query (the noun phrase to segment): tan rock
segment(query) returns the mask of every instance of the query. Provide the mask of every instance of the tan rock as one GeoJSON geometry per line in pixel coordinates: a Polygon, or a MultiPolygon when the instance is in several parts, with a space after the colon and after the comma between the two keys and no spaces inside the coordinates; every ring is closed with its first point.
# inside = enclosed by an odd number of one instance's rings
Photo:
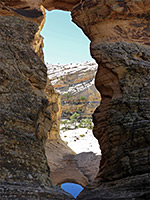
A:
{"type": "Polygon", "coordinates": [[[25,198],[26,199],[71,199],[72,197],[53,186],[49,178],[49,169],[45,155],[43,144],[48,137],[48,134],[52,126],[52,122],[50,110],[48,106],[49,104],[45,91],[47,76],[47,71],[46,67],[34,51],[33,46],[34,36],[38,30],[38,25],[34,23],[15,16],[0,16],[0,36],[1,40],[0,45],[0,94],[1,92],[0,99],[0,142],[1,148],[0,153],[1,161],[0,165],[1,171],[0,185],[1,197],[3,200],[12,198],[17,199],[25,198]]]}
{"type": "Polygon", "coordinates": [[[50,79],[56,91],[60,94],[61,98],[62,115],[60,116],[63,118],[67,118],[69,119],[73,113],[77,112],[80,116],[80,118],[84,118],[88,117],[91,118],[94,111],[99,104],[101,99],[99,92],[96,89],[94,85],[95,80],[95,76],[97,69],[97,63],[94,61],[87,61],[85,62],[77,63],[65,65],[60,65],[62,64],[55,65],[51,64],[47,65],[48,69],[48,76],[50,79]],[[60,74],[60,70],[61,72],[61,77],[60,74]]]}
{"type": "Polygon", "coordinates": [[[46,97],[45,89],[47,80],[46,68],[42,61],[43,59],[42,50],[42,39],[39,35],[39,31],[44,19],[44,11],[42,6],[50,10],[57,9],[72,10],[73,21],[81,28],[91,41],[91,54],[98,64],[98,69],[96,77],[96,87],[101,92],[102,98],[102,103],[96,110],[93,115],[94,121],[94,134],[101,146],[102,156],[99,172],[94,182],[84,190],[79,199],[104,199],[108,200],[125,199],[134,199],[139,200],[150,199],[149,185],[150,167],[149,161],[150,159],[150,91],[149,83],[150,47],[149,37],[150,5],[150,0],[92,0],[79,1],[63,0],[44,1],[40,0],[18,0],[12,1],[4,0],[0,2],[0,36],[1,40],[0,45],[1,52],[0,57],[0,112],[1,170],[0,189],[2,199],[39,199],[71,199],[71,197],[51,185],[49,177],[49,169],[47,163],[43,146],[43,142],[49,137],[52,124],[52,120],[50,112],[57,113],[57,106],[49,107],[49,102],[46,97]]]}
{"type": "Polygon", "coordinates": [[[59,94],[55,92],[55,91],[51,83],[48,78],[47,82],[46,91],[46,92],[48,99],[49,104],[48,108],[51,114],[51,119],[52,123],[50,131],[48,133],[48,139],[52,139],[54,140],[56,139],[60,139],[59,133],[60,125],[61,111],[62,113],[61,104],[61,99],[59,94]]]}
{"type": "Polygon", "coordinates": [[[81,27],[85,33],[91,40],[91,51],[92,55],[96,60],[99,66],[96,76],[96,86],[102,96],[101,104],[95,111],[93,116],[94,122],[94,136],[98,139],[102,153],[102,158],[100,164],[100,169],[97,177],[92,185],[88,187],[81,195],[79,199],[133,199],[147,199],[150,197],[149,188],[149,181],[148,177],[150,172],[149,160],[150,140],[150,115],[148,114],[150,110],[149,104],[150,94],[150,88],[146,85],[149,81],[149,60],[150,56],[149,39],[149,1],[114,1],[110,0],[106,1],[87,1],[81,3],[73,9],[72,13],[73,21],[81,27]],[[128,190],[128,194],[125,192],[121,193],[123,187],[128,190]]]}
{"type": "Polygon", "coordinates": [[[91,152],[84,152],[76,155],[64,142],[59,139],[54,139],[56,140],[47,140],[45,148],[47,157],[48,163],[50,167],[50,178],[53,184],[57,185],[61,185],[63,183],[67,182],[76,183],[81,185],[84,187],[88,184],[93,181],[96,176],[98,172],[99,166],[100,156],[95,154],[91,152]]]}

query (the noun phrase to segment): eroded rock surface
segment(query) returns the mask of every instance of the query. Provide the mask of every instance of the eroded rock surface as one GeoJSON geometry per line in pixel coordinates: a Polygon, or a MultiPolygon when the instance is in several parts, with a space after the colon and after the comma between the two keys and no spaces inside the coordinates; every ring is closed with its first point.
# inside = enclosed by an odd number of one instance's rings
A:
{"type": "Polygon", "coordinates": [[[0,142],[1,148],[0,152],[1,156],[1,160],[0,164],[1,168],[0,189],[1,197],[3,199],[59,199],[68,199],[73,198],[53,186],[49,178],[49,169],[45,154],[44,143],[52,126],[52,122],[48,99],[44,90],[46,86],[47,75],[47,71],[46,67],[37,55],[34,50],[33,44],[35,35],[38,30],[38,25],[34,23],[15,16],[6,16],[4,17],[0,16],[0,53],[0,103],[0,142]]]}
{"type": "Polygon", "coordinates": [[[83,192],[79,199],[133,199],[150,199],[150,185],[149,181],[150,171],[150,162],[149,164],[150,155],[150,89],[149,85],[150,81],[150,64],[149,31],[150,19],[149,17],[150,1],[136,1],[132,0],[128,1],[92,1],[86,0],[72,10],[73,21],[79,25],[91,40],[91,51],[93,58],[95,58],[98,64],[98,69],[95,83],[102,96],[101,104],[96,110],[93,115],[94,123],[94,134],[101,146],[102,156],[99,173],[94,183],[83,192]],[[121,192],[124,188],[125,192],[121,192]]]}
{"type": "Polygon", "coordinates": [[[28,0],[18,0],[12,1],[4,0],[0,2],[0,40],[1,56],[0,63],[0,103],[1,101],[0,109],[1,175],[0,191],[2,199],[71,199],[71,197],[51,185],[49,178],[49,170],[44,152],[43,143],[47,138],[52,125],[49,104],[45,91],[47,77],[46,72],[46,68],[42,61],[42,40],[39,36],[40,27],[44,21],[44,11],[43,6],[49,10],[56,9],[70,10],[75,6],[72,12],[73,20],[84,32],[88,36],[91,41],[91,54],[98,64],[98,71],[96,77],[96,87],[101,93],[103,99],[101,105],[96,110],[93,116],[94,120],[94,134],[100,143],[102,154],[102,158],[98,175],[93,184],[86,188],[78,199],[100,199],[111,200],[132,199],[139,200],[150,199],[150,105],[149,69],[150,63],[150,35],[149,31],[150,21],[150,0],[87,0],[83,1],[57,0],[42,1],[28,0]]]}
{"type": "Polygon", "coordinates": [[[79,113],[81,118],[91,117],[94,111],[99,104],[101,99],[99,93],[96,89],[94,84],[95,82],[95,76],[97,69],[97,63],[94,61],[86,61],[84,62],[71,64],[61,65],[53,65],[51,64],[47,65],[48,71],[48,76],[50,80],[56,91],[60,94],[61,98],[61,105],[62,111],[61,118],[70,118],[71,115],[76,112],[79,113]]]}
{"type": "Polygon", "coordinates": [[[47,140],[45,148],[46,150],[46,154],[50,168],[50,178],[53,184],[57,185],[61,185],[63,183],[67,182],[76,183],[81,185],[84,187],[88,184],[92,182],[96,176],[98,172],[99,167],[100,155],[97,155],[92,152],[84,152],[77,154],[74,153],[64,142],[59,139],[54,139],[56,140],[47,140]]]}
{"type": "Polygon", "coordinates": [[[31,21],[33,21],[40,24],[42,18],[44,17],[43,12],[43,7],[47,9],[48,10],[59,9],[69,11],[71,11],[73,7],[79,3],[81,1],[79,0],[39,0],[12,0],[14,1],[7,0],[3,0],[0,2],[1,14],[3,16],[9,15],[7,16],[13,15],[14,17],[14,15],[18,16],[19,15],[20,17],[27,18],[31,21]]]}
{"type": "Polygon", "coordinates": [[[49,132],[48,131],[48,135],[47,140],[56,140],[58,139],[59,141],[60,137],[59,135],[60,129],[60,121],[62,109],[61,108],[61,98],[59,94],[55,92],[54,88],[51,83],[49,79],[47,79],[46,92],[49,104],[49,110],[51,114],[51,128],[49,132]]]}

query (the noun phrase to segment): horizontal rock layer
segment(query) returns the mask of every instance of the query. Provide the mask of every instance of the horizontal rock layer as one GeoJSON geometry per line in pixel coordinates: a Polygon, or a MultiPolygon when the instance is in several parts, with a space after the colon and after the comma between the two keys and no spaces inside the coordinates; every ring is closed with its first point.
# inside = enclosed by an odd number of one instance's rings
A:
{"type": "Polygon", "coordinates": [[[76,112],[80,114],[80,118],[84,118],[88,117],[91,118],[94,111],[99,104],[100,102],[100,95],[98,91],[96,89],[94,84],[95,80],[95,76],[97,68],[97,64],[93,61],[87,61],[85,62],[72,64],[60,65],[50,65],[52,64],[47,65],[48,69],[48,76],[50,79],[56,91],[60,94],[61,98],[61,102],[62,112],[61,118],[70,118],[71,115],[76,112]]]}
{"type": "Polygon", "coordinates": [[[0,2],[1,14],[3,16],[9,15],[17,16],[19,15],[20,17],[27,18],[31,21],[33,21],[39,24],[40,26],[41,21],[44,16],[44,14],[43,12],[45,7],[48,10],[59,9],[69,11],[71,11],[73,7],[79,3],[81,1],[79,0],[39,0],[12,0],[14,1],[7,0],[3,0],[0,2]]]}
{"type": "Polygon", "coordinates": [[[104,182],[100,185],[98,187],[95,185],[87,187],[81,195],[79,195],[78,199],[83,200],[81,199],[94,200],[98,200],[96,199],[105,200],[122,200],[120,199],[127,200],[133,199],[138,200],[149,200],[150,198],[149,189],[150,187],[149,174],[142,174],[144,175],[140,175],[132,176],[114,181],[108,182],[104,182]]]}
{"type": "Polygon", "coordinates": [[[47,79],[47,71],[46,67],[35,52],[34,47],[35,42],[34,37],[38,29],[38,25],[34,23],[15,16],[6,16],[4,17],[0,16],[0,40],[1,38],[0,47],[0,95],[0,127],[1,159],[0,164],[1,170],[0,187],[0,191],[2,199],[49,199],[70,199],[72,197],[56,188],[52,184],[49,178],[49,169],[45,155],[44,144],[49,135],[54,119],[51,115],[55,112],[52,112],[53,107],[47,99],[45,90],[47,79]]]}
{"type": "Polygon", "coordinates": [[[78,26],[82,28],[85,33],[91,40],[91,51],[93,58],[95,58],[98,64],[98,69],[95,82],[97,88],[100,92],[102,97],[101,105],[95,111],[93,115],[94,123],[94,136],[98,139],[102,152],[102,156],[99,173],[94,183],[81,194],[80,199],[138,199],[149,199],[150,195],[149,189],[150,161],[150,97],[149,77],[150,68],[149,27],[150,20],[149,15],[150,1],[136,1],[132,0],[128,1],[100,1],[96,0],[92,2],[88,0],[86,0],[74,8],[72,12],[73,20],[78,26]],[[128,189],[128,193],[120,191],[128,189]]]}
{"type": "Polygon", "coordinates": [[[61,200],[67,199],[65,200],[73,200],[74,198],[70,195],[59,188],[55,186],[56,187],[45,187],[37,185],[25,184],[19,184],[15,182],[14,183],[10,183],[0,182],[0,187],[1,199],[6,200],[11,199],[9,200],[15,199],[20,200],[24,199],[33,200],[54,200],[58,199],[61,200]]]}
{"type": "Polygon", "coordinates": [[[98,64],[98,69],[95,83],[102,96],[101,106],[97,108],[93,116],[94,122],[94,134],[100,143],[102,154],[102,158],[98,175],[93,184],[85,189],[79,198],[82,199],[136,199],[134,200],[150,199],[149,179],[150,175],[150,107],[149,67],[150,65],[150,36],[149,32],[150,18],[150,0],[93,0],[77,1],[64,0],[30,1],[26,0],[22,1],[18,0],[13,1],[3,0],[0,4],[1,17],[0,18],[0,37],[1,41],[0,46],[1,51],[0,68],[0,94],[0,119],[1,157],[1,180],[0,190],[4,200],[14,198],[37,199],[41,197],[47,199],[51,198],[58,199],[72,199],[58,189],[54,189],[49,179],[49,170],[44,152],[43,143],[47,138],[52,125],[51,110],[45,91],[47,77],[46,72],[46,68],[42,61],[43,60],[42,49],[42,39],[39,35],[39,31],[43,25],[44,19],[44,11],[43,6],[48,9],[57,9],[72,10],[73,21],[81,28],[91,41],[91,54],[98,64]]]}

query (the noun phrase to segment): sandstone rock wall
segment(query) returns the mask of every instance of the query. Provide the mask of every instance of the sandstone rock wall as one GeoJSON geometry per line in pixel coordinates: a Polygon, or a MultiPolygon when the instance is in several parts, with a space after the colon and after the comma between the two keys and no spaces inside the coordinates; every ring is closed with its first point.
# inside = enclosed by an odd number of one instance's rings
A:
{"type": "Polygon", "coordinates": [[[47,71],[46,67],[42,61],[42,56],[38,57],[37,54],[41,51],[40,44],[35,53],[35,36],[39,29],[38,25],[31,21],[26,20],[17,16],[0,16],[0,84],[0,143],[1,147],[0,154],[1,159],[0,164],[1,169],[0,188],[0,195],[2,199],[59,199],[72,199],[72,197],[53,186],[49,178],[49,169],[45,155],[44,144],[49,135],[51,127],[53,128],[52,107],[46,96],[45,90],[47,79],[47,71]]]}
{"type": "Polygon", "coordinates": [[[74,153],[64,142],[59,139],[51,140],[50,139],[46,141],[45,150],[46,148],[46,154],[49,166],[50,166],[50,178],[53,184],[61,186],[60,185],[63,183],[69,182],[74,183],[80,184],[84,187],[86,186],[93,181],[97,174],[99,169],[100,155],[97,155],[92,152],[84,152],[77,154],[74,153]]]}
{"type": "Polygon", "coordinates": [[[53,187],[49,179],[49,171],[43,146],[43,142],[47,139],[52,123],[49,107],[49,101],[47,100],[45,90],[47,77],[46,72],[46,68],[42,61],[42,40],[39,36],[39,27],[44,19],[43,6],[48,9],[59,9],[70,10],[75,6],[72,11],[73,21],[81,28],[91,41],[91,54],[98,64],[98,69],[96,77],[96,87],[101,93],[103,99],[101,105],[96,110],[93,116],[94,120],[94,134],[101,146],[102,156],[99,173],[94,183],[86,188],[78,199],[110,199],[114,200],[119,199],[132,199],[139,200],[150,199],[150,111],[150,90],[149,83],[150,47],[149,49],[150,4],[150,0],[88,0],[82,1],[76,0],[72,1],[68,0],[49,0],[44,1],[40,0],[18,0],[12,1],[4,0],[0,2],[0,47],[1,51],[0,58],[0,94],[0,119],[1,157],[1,173],[0,188],[2,199],[72,199],[61,191],[53,187]]]}
{"type": "Polygon", "coordinates": [[[46,92],[49,104],[49,110],[51,114],[51,128],[49,132],[48,131],[48,136],[47,140],[51,140],[60,139],[59,133],[60,125],[61,111],[62,113],[61,102],[61,98],[59,94],[55,92],[54,88],[51,83],[49,79],[47,79],[47,81],[46,92]]]}
{"type": "Polygon", "coordinates": [[[128,1],[97,1],[99,0],[92,1],[86,0],[74,8],[72,12],[73,21],[81,27],[85,33],[91,40],[91,52],[98,64],[98,70],[96,76],[96,86],[102,96],[102,100],[101,104],[96,110],[93,115],[94,123],[94,134],[101,146],[102,156],[99,172],[97,178],[91,187],[98,187],[94,189],[87,188],[81,195],[79,199],[107,199],[149,199],[150,195],[149,191],[150,187],[149,177],[150,173],[150,165],[149,161],[150,157],[150,99],[149,75],[150,71],[149,65],[150,65],[149,31],[150,19],[149,17],[150,1],[136,1],[132,0],[128,1]],[[121,193],[123,188],[125,188],[129,191],[121,193]]]}
{"type": "Polygon", "coordinates": [[[79,3],[81,1],[79,0],[39,0],[12,0],[14,1],[6,0],[2,0],[0,3],[1,12],[1,16],[7,16],[14,15],[25,18],[29,18],[31,22],[32,21],[33,21],[39,24],[40,26],[41,20],[44,16],[43,15],[43,7],[47,9],[48,10],[59,9],[69,11],[71,11],[73,7],[79,3]]]}

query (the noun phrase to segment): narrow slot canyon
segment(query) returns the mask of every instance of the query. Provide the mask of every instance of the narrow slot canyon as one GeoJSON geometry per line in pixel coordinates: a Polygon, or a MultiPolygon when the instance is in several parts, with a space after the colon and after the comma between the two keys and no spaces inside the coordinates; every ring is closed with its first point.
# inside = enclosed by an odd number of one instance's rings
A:
{"type": "MultiPolygon", "coordinates": [[[[146,0],[125,0],[121,1],[113,0],[87,0],[83,1],[75,0],[37,0],[17,0],[13,1],[3,0],[0,4],[0,106],[0,168],[1,172],[0,183],[0,195],[3,200],[14,199],[19,200],[23,199],[34,200],[63,199],[67,200],[75,199],[70,195],[58,187],[65,182],[77,183],[85,187],[77,199],[92,200],[96,199],[105,200],[150,200],[150,92],[150,45],[149,41],[150,11],[150,2],[146,0]],[[96,177],[92,177],[96,165],[90,153],[87,160],[79,154],[75,154],[61,139],[59,135],[60,119],[61,119],[59,107],[61,103],[59,96],[55,91],[47,76],[48,70],[44,63],[43,46],[43,39],[40,34],[45,22],[45,9],[51,11],[56,9],[71,12],[72,20],[84,33],[90,39],[90,52],[98,67],[95,78],[95,85],[102,97],[101,103],[97,107],[92,116],[94,124],[93,133],[100,146],[102,155],[96,173],[96,177]]],[[[64,102],[69,101],[68,95],[64,95],[64,102]]]]}

